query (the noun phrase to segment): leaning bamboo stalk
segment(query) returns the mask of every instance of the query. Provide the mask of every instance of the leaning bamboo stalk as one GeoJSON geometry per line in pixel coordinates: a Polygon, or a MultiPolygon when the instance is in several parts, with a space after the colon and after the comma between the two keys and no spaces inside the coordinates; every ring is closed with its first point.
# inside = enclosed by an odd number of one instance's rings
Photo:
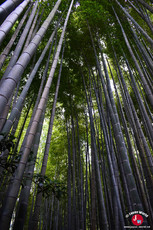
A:
{"type": "Polygon", "coordinates": [[[18,25],[18,26],[14,33],[9,42],[3,51],[0,56],[0,69],[1,69],[6,59],[6,58],[10,51],[14,42],[18,35],[20,31],[20,30],[22,27],[27,17],[32,5],[31,4],[25,13],[22,19],[18,25]]]}
{"type": "Polygon", "coordinates": [[[7,103],[13,92],[20,78],[31,59],[35,52],[44,35],[50,24],[61,2],[61,0],[58,0],[47,18],[44,22],[41,27],[32,40],[28,46],[23,52],[16,63],[12,69],[9,73],[7,77],[2,83],[0,87],[0,114],[2,113],[3,109],[7,103]]]}
{"type": "MultiPolygon", "coordinates": [[[[51,35],[49,40],[48,40],[47,44],[37,62],[28,79],[27,82],[20,95],[15,106],[13,108],[10,115],[3,128],[2,132],[8,133],[10,130],[13,124],[15,118],[20,114],[22,107],[24,101],[29,89],[32,82],[35,76],[46,53],[52,40],[54,39],[55,33],[57,29],[58,28],[56,28],[51,35]]],[[[0,136],[0,141],[2,137],[3,136],[0,136]]]]}
{"type": "Polygon", "coordinates": [[[18,18],[25,8],[29,2],[31,0],[24,0],[26,1],[22,1],[24,2],[22,3],[9,15],[0,27],[0,45],[4,39],[5,38],[7,34],[10,30],[18,18]]]}
{"type": "Polygon", "coordinates": [[[10,0],[5,1],[3,4],[0,5],[0,25],[10,13],[21,3],[24,1],[22,0],[12,0],[14,1],[10,0]]]}
{"type": "Polygon", "coordinates": [[[15,64],[19,56],[22,49],[28,33],[34,18],[36,10],[37,10],[38,2],[36,2],[33,8],[29,18],[24,29],[22,33],[15,49],[12,57],[11,58],[7,67],[1,81],[3,81],[7,76],[15,64]]]}

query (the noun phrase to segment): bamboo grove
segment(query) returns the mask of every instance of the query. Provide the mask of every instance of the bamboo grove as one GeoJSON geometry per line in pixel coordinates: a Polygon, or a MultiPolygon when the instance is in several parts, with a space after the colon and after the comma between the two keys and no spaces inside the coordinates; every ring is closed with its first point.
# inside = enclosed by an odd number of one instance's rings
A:
{"type": "Polygon", "coordinates": [[[93,0],[68,1],[64,0],[37,1],[27,0],[6,0],[0,6],[0,148],[0,229],[4,230],[11,229],[76,230],[95,229],[106,230],[122,230],[129,226],[135,227],[129,213],[141,213],[144,219],[140,229],[153,228],[153,101],[153,15],[153,0],[93,0]]]}

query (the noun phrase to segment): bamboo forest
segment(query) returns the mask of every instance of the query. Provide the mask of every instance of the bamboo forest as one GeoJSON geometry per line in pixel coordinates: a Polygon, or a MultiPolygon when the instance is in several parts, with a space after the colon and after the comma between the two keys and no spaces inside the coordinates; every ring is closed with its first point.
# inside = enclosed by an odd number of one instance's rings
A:
{"type": "Polygon", "coordinates": [[[113,230],[136,229],[153,229],[153,66],[153,0],[0,0],[0,7],[0,168],[0,230],[113,230]]]}

